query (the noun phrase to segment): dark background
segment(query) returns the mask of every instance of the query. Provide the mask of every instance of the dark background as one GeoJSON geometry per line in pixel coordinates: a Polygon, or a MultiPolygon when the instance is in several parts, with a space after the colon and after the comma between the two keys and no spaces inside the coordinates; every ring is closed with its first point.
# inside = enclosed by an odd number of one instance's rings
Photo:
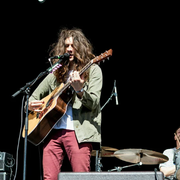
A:
{"type": "MultiPolygon", "coordinates": [[[[131,148],[140,148],[163,152],[164,150],[175,146],[173,135],[175,129],[179,124],[179,65],[178,46],[179,42],[178,35],[179,29],[177,17],[176,5],[164,4],[151,4],[123,3],[116,1],[105,2],[79,1],[63,1],[47,0],[42,4],[35,0],[30,1],[8,1],[1,6],[3,13],[1,17],[1,100],[0,151],[7,152],[16,156],[16,149],[21,119],[21,104],[22,94],[13,99],[10,96],[27,83],[32,80],[41,72],[49,67],[48,60],[48,52],[49,46],[57,40],[59,30],[64,27],[70,28],[75,27],[81,28],[86,36],[93,45],[95,55],[98,55],[111,48],[113,49],[113,56],[100,65],[103,73],[103,87],[101,101],[102,106],[110,96],[116,79],[119,105],[116,105],[114,96],[102,111],[102,145],[113,147],[118,149],[131,148]]],[[[39,179],[39,163],[38,148],[28,142],[27,169],[27,179],[39,179]]],[[[102,158],[103,167],[102,170],[106,171],[117,166],[121,166],[130,164],[114,158],[102,158]]],[[[23,139],[21,138],[19,153],[18,172],[17,179],[22,179],[23,157],[23,139]]],[[[125,169],[128,170],[153,170],[156,166],[144,165],[140,167],[125,169]]],[[[71,171],[67,158],[62,169],[64,171],[71,171]]],[[[94,171],[94,157],[92,157],[92,171],[94,171]]],[[[32,92],[40,82],[39,80],[32,88],[32,92]]]]}

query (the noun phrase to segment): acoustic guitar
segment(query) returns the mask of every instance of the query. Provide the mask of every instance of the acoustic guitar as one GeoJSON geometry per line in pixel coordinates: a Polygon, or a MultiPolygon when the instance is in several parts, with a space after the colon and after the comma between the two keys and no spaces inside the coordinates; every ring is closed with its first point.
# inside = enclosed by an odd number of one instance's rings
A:
{"type": "MultiPolygon", "coordinates": [[[[37,146],[38,145],[46,138],[58,121],[65,113],[67,109],[67,106],[71,99],[72,99],[73,93],[70,87],[70,81],[65,84],[61,83],[58,87],[47,96],[41,100],[45,102],[39,110],[42,110],[39,112],[31,111],[28,116],[28,125],[29,123],[28,134],[27,139],[33,144],[37,146]]],[[[79,73],[81,75],[88,69],[90,68],[92,64],[97,63],[108,58],[113,55],[112,54],[112,49],[111,49],[107,51],[98,56],[93,59],[82,68],[79,73]]],[[[25,129],[24,127],[22,134],[23,137],[25,137],[25,129]]]]}

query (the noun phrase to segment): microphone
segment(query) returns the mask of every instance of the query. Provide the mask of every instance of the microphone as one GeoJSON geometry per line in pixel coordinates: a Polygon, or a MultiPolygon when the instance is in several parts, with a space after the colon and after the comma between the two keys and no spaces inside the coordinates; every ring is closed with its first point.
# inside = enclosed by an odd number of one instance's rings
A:
{"type": "Polygon", "coordinates": [[[48,59],[51,65],[51,67],[50,67],[45,71],[48,73],[52,73],[62,66],[60,63],[64,60],[62,59],[68,59],[70,55],[69,53],[64,53],[66,54],[51,57],[48,59]],[[60,59],[54,64],[51,63],[51,59],[60,59]]]}
{"type": "Polygon", "coordinates": [[[120,104],[118,102],[118,98],[116,84],[116,80],[114,80],[114,94],[116,102],[116,105],[120,104]]]}
{"type": "Polygon", "coordinates": [[[54,56],[49,58],[48,60],[51,61],[53,59],[67,59],[71,56],[70,55],[69,53],[64,53],[66,54],[54,56]]]}

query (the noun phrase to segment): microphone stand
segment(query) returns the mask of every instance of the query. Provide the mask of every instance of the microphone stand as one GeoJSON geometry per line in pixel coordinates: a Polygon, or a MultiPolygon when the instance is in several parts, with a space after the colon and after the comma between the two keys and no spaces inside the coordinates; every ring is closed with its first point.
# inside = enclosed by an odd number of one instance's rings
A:
{"type": "Polygon", "coordinates": [[[111,99],[112,101],[112,97],[117,95],[116,94],[114,91],[115,87],[114,86],[111,94],[109,98],[101,108],[101,112],[103,110],[106,105],[110,102],[111,99]]]}
{"type": "Polygon", "coordinates": [[[28,127],[28,110],[29,98],[31,85],[32,87],[38,79],[39,80],[42,77],[50,73],[51,73],[59,67],[60,67],[60,64],[62,60],[61,58],[59,61],[54,64],[54,65],[50,67],[45,71],[40,73],[33,81],[26,83],[26,85],[21,88],[16,92],[12,95],[12,98],[14,98],[21,93],[25,94],[26,96],[26,108],[25,125],[25,130],[24,147],[24,159],[23,164],[24,162],[23,167],[23,180],[26,180],[26,168],[27,152],[27,143],[28,127]]]}

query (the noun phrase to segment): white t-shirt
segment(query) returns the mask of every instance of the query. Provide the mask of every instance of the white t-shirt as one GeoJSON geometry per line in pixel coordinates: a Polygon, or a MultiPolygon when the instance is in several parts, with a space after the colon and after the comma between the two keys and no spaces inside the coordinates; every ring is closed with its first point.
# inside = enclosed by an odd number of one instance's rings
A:
{"type": "MultiPolygon", "coordinates": [[[[174,154],[176,150],[176,148],[170,148],[172,149],[167,149],[163,152],[164,156],[165,154],[169,159],[167,162],[163,163],[162,162],[159,166],[159,168],[164,167],[171,167],[175,165],[174,160],[174,154]]],[[[173,178],[174,175],[172,175],[167,177],[171,178],[169,179],[173,178]]]]}
{"type": "Polygon", "coordinates": [[[72,107],[73,106],[69,104],[67,107],[67,110],[63,116],[56,124],[54,128],[55,129],[63,129],[74,130],[73,121],[72,107]]]}
{"type": "MultiPolygon", "coordinates": [[[[74,130],[73,119],[72,106],[73,105],[69,103],[67,107],[67,110],[61,119],[60,118],[54,127],[54,129],[63,129],[74,130]]],[[[74,71],[69,71],[69,76],[72,72],[74,71]]],[[[67,81],[68,83],[69,79],[69,77],[67,81]]]]}

